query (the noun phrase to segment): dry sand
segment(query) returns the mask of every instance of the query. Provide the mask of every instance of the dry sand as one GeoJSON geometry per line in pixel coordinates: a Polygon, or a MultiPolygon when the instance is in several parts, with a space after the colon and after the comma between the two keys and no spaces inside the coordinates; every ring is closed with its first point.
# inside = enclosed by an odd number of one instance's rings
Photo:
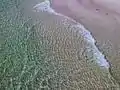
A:
{"type": "Polygon", "coordinates": [[[114,78],[120,83],[120,51],[120,39],[119,41],[120,33],[120,1],[118,0],[52,0],[51,5],[54,10],[55,8],[55,11],[63,14],[70,17],[84,25],[86,29],[88,29],[92,34],[96,40],[97,41],[96,45],[98,46],[102,53],[103,52],[106,56],[106,57],[109,61],[111,64],[111,73],[112,73],[114,78]]]}

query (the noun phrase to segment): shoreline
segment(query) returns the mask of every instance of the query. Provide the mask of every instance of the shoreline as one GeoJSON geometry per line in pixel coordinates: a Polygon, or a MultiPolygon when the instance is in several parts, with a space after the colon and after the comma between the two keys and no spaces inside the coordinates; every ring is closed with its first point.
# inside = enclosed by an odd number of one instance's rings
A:
{"type": "MultiPolygon", "coordinates": [[[[104,3],[104,1],[90,0],[93,2],[87,2],[87,0],[72,0],[71,2],[68,0],[64,3],[62,1],[56,0],[50,0],[51,2],[51,7],[57,12],[72,18],[78,22],[82,23],[88,31],[89,30],[92,34],[92,35],[96,41],[96,43],[95,43],[100,52],[102,52],[107,60],[107,62],[109,62],[112,75],[119,83],[120,78],[117,76],[120,76],[120,60],[119,62],[120,43],[119,39],[120,35],[120,30],[119,32],[120,24],[120,18],[118,14],[119,14],[119,10],[115,9],[119,6],[113,7],[112,8],[109,4],[109,1],[104,3]],[[77,1],[83,2],[81,4],[77,3],[77,1]],[[79,8],[78,10],[75,8],[79,8]],[[59,3],[56,2],[59,1],[59,3]],[[68,4],[67,2],[68,1],[68,4]]],[[[113,1],[115,5],[116,2],[113,1]]]]}
{"type": "MultiPolygon", "coordinates": [[[[72,21],[69,20],[63,17],[60,17],[56,15],[50,14],[47,12],[35,12],[34,6],[40,3],[45,0],[25,0],[19,4],[19,2],[17,3],[10,1],[10,3],[0,3],[1,4],[6,7],[5,14],[2,14],[1,23],[2,27],[1,28],[1,33],[2,38],[1,49],[2,51],[0,55],[1,67],[1,84],[0,88],[5,89],[26,89],[47,90],[51,89],[60,90],[58,89],[64,90],[68,90],[93,89],[91,88],[98,89],[118,89],[120,88],[116,80],[112,77],[110,73],[108,69],[102,68],[94,61],[100,59],[92,59],[95,55],[93,54],[96,50],[90,48],[96,48],[93,41],[92,43],[89,37],[89,33],[82,33],[84,27],[77,25],[72,21]],[[7,7],[12,5],[14,8],[7,9],[7,7]],[[92,50],[92,54],[88,52],[91,52],[88,50],[92,50]],[[88,57],[92,55],[93,57],[88,57]]],[[[100,56],[98,52],[97,54],[100,56]]]]}
{"type": "MultiPolygon", "coordinates": [[[[106,60],[105,55],[104,57],[103,53],[101,53],[96,45],[96,41],[91,34],[92,33],[88,30],[81,24],[72,18],[61,13],[59,13],[54,9],[51,7],[52,2],[49,0],[45,0],[45,1],[34,6],[33,8],[37,10],[35,11],[39,11],[39,10],[41,11],[45,11],[46,13],[46,11],[50,13],[51,15],[52,13],[59,16],[62,16],[68,19],[69,20],[75,22],[73,23],[77,23],[76,24],[75,28],[77,25],[77,27],[82,29],[83,30],[81,34],[81,36],[82,34],[84,38],[87,38],[85,39],[89,41],[86,42],[91,42],[89,43],[93,44],[94,48],[92,48],[96,50],[92,50],[94,51],[92,53],[94,54],[94,58],[95,57],[99,60],[97,61],[98,60],[94,61],[99,65],[97,66],[103,67],[109,69],[110,67],[109,63],[111,62],[107,62],[110,60],[106,60]]],[[[88,51],[89,53],[89,50],[88,51]]]]}

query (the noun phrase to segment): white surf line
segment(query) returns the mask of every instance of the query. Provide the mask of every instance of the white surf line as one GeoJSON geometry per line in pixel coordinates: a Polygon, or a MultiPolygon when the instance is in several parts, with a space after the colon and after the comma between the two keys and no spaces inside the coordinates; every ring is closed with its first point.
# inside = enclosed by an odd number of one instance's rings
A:
{"type": "Polygon", "coordinates": [[[35,8],[35,11],[39,12],[40,11],[45,12],[49,12],[49,13],[58,15],[50,6],[50,1],[49,0],[45,0],[45,1],[35,5],[33,8],[34,10],[35,8]]]}
{"type": "Polygon", "coordinates": [[[96,41],[95,40],[89,31],[85,29],[85,27],[71,18],[62,14],[55,12],[55,10],[53,10],[50,6],[50,1],[49,0],[45,0],[45,1],[38,4],[33,7],[38,13],[40,11],[45,12],[50,12],[48,13],[53,14],[65,17],[66,18],[69,20],[70,20],[76,23],[77,24],[70,27],[75,27],[80,28],[79,34],[80,33],[89,43],[91,43],[92,46],[93,44],[93,48],[88,47],[86,48],[88,48],[87,51],[88,52],[94,53],[93,54],[93,60],[95,60],[97,64],[101,67],[105,67],[105,68],[109,69],[110,65],[109,64],[105,58],[105,57],[98,49],[95,44],[96,41]]]}
{"type": "Polygon", "coordinates": [[[86,39],[84,40],[88,40],[86,41],[91,44],[90,46],[86,47],[86,52],[87,56],[86,54],[87,58],[88,58],[92,60],[92,61],[96,61],[99,66],[104,67],[108,69],[109,69],[110,65],[109,64],[105,58],[105,57],[99,50],[96,46],[95,44],[96,42],[94,38],[92,36],[89,31],[85,29],[83,25],[79,24],[71,26],[74,27],[75,27],[79,29],[80,36],[81,35],[86,39]],[[89,53],[92,53],[93,56],[89,56],[89,53]]]}

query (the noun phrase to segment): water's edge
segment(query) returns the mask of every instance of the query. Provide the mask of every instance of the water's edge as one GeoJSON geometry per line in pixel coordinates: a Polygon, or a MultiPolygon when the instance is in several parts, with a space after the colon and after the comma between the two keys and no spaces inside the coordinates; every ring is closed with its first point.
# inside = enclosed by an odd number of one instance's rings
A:
{"type": "MultiPolygon", "coordinates": [[[[99,50],[96,46],[95,44],[96,42],[92,35],[91,36],[91,32],[89,32],[89,31],[85,29],[85,27],[71,18],[60,13],[55,12],[55,10],[54,10],[50,7],[52,2],[52,0],[50,3],[50,0],[45,0],[45,1],[34,6],[33,8],[37,10],[36,11],[40,12],[38,11],[40,10],[41,11],[50,12],[48,13],[53,14],[65,17],[66,18],[69,20],[70,20],[76,23],[77,24],[73,26],[79,28],[80,28],[84,31],[80,31],[80,33],[86,40],[92,44],[93,44],[94,50],[91,50],[94,52],[92,52],[97,60],[96,61],[99,66],[102,67],[109,69],[110,67],[108,60],[105,59],[105,57],[99,50]]],[[[89,53],[89,48],[88,51],[89,53]]]]}
{"type": "Polygon", "coordinates": [[[53,14],[65,17],[66,18],[73,21],[74,22],[78,24],[74,25],[74,27],[82,28],[83,31],[80,31],[80,34],[84,36],[88,42],[91,42],[89,43],[94,44],[94,49],[96,50],[93,50],[93,52],[95,56],[95,58],[96,56],[98,60],[95,62],[97,62],[99,66],[107,68],[111,67],[110,66],[108,60],[106,60],[104,56],[99,50],[96,46],[95,43],[97,42],[95,40],[89,31],[84,28],[85,27],[71,18],[60,13],[55,12],[55,10],[54,10],[50,7],[51,5],[50,6],[51,2],[49,0],[45,0],[45,1],[34,6],[33,8],[37,8],[36,9],[39,13],[39,10],[43,11],[48,12],[51,14],[53,14]]]}

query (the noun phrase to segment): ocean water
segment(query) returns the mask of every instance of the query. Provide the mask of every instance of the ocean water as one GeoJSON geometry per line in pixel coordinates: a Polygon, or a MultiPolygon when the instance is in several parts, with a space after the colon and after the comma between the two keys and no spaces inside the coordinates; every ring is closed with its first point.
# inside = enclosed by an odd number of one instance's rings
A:
{"type": "Polygon", "coordinates": [[[103,67],[109,68],[109,63],[107,61],[109,60],[106,60],[104,56],[98,49],[95,45],[95,41],[93,37],[89,31],[84,28],[84,26],[74,20],[73,19],[63,15],[59,13],[55,12],[55,10],[53,10],[50,6],[50,1],[49,0],[45,0],[44,2],[38,4],[33,7],[37,12],[41,11],[44,12],[48,12],[48,13],[60,16],[62,16],[70,20],[75,22],[76,24],[77,25],[72,25],[72,27],[74,27],[78,29],[80,29],[79,32],[79,34],[83,36],[87,41],[93,45],[93,48],[89,48],[88,46],[88,52],[90,52],[92,50],[91,54],[92,53],[93,53],[95,58],[97,59],[95,59],[98,64],[103,67]]]}
{"type": "Polygon", "coordinates": [[[51,10],[49,1],[47,1],[33,5],[34,0],[5,0],[0,2],[0,90],[30,90],[79,90],[84,89],[82,90],[93,88],[116,88],[117,84],[110,76],[108,71],[109,65],[104,56],[97,48],[95,45],[95,41],[90,33],[81,25],[68,17],[61,14],[56,13],[52,8],[51,10]],[[26,8],[27,4],[29,6],[31,1],[31,8],[26,8]],[[102,71],[100,67],[103,67],[102,71]]]}

